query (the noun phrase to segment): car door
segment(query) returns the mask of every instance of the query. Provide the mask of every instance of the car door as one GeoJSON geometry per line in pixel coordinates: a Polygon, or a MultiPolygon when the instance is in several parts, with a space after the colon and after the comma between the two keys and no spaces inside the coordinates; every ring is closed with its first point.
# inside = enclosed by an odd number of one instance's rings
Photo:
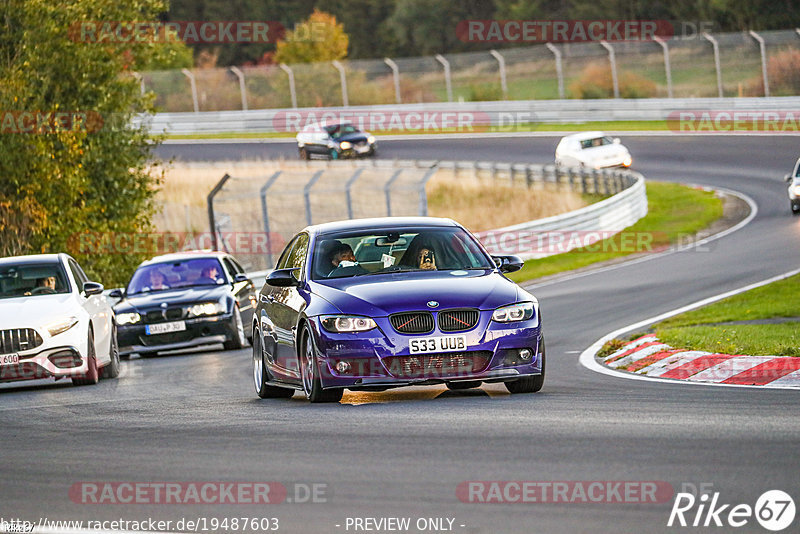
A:
{"type": "Polygon", "coordinates": [[[255,291],[254,286],[251,280],[235,281],[237,275],[246,275],[245,271],[237,261],[229,256],[223,257],[223,263],[229,274],[232,285],[232,291],[234,298],[238,305],[242,318],[242,324],[245,325],[245,331],[249,333],[253,318],[255,299],[255,291]]]}
{"type": "Polygon", "coordinates": [[[83,293],[83,284],[89,280],[87,276],[77,262],[71,256],[67,261],[68,267],[76,284],[76,297],[79,303],[88,314],[92,323],[95,346],[95,352],[98,365],[102,366],[110,361],[111,325],[112,312],[103,294],[86,297],[83,293]]]}
{"type": "MultiPolygon", "coordinates": [[[[303,289],[294,287],[274,287],[272,294],[272,311],[271,318],[275,327],[277,341],[276,354],[277,364],[284,369],[288,377],[299,378],[295,345],[297,334],[297,325],[300,315],[307,305],[308,292],[303,289]]],[[[305,268],[309,242],[309,235],[301,232],[295,239],[290,253],[287,255],[284,268],[291,268],[300,282],[305,282],[305,268]]]]}
{"type": "MultiPolygon", "coordinates": [[[[280,294],[282,288],[277,288],[265,283],[258,295],[257,311],[266,361],[271,373],[280,379],[284,379],[295,376],[293,372],[286,368],[287,362],[283,359],[278,358],[279,335],[285,335],[285,329],[279,330],[275,324],[276,314],[281,312],[274,303],[280,294]]],[[[291,258],[291,252],[298,240],[298,236],[294,236],[286,246],[277,261],[275,269],[287,268],[291,258]]]]}

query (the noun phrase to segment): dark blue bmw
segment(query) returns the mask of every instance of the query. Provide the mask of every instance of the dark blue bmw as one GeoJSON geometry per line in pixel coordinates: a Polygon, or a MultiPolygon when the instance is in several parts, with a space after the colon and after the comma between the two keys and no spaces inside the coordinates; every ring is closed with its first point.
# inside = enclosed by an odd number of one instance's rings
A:
{"type": "Polygon", "coordinates": [[[261,397],[290,397],[298,389],[312,402],[339,402],[345,389],[379,391],[398,386],[444,384],[451,389],[474,388],[485,382],[503,382],[511,393],[537,392],[544,384],[545,350],[539,306],[536,298],[503,275],[521,268],[522,260],[513,256],[491,256],[469,232],[452,220],[420,217],[367,219],[329,223],[305,228],[290,241],[261,290],[252,323],[255,391],[261,397]]]}

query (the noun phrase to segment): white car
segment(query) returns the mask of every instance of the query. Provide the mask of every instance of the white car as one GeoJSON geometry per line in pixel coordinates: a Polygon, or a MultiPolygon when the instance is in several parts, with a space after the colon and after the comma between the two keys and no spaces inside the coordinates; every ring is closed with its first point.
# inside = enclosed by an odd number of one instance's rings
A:
{"type": "Polygon", "coordinates": [[[789,183],[788,193],[790,201],[790,206],[793,214],[796,215],[800,214],[800,159],[798,159],[794,166],[792,174],[787,174],[785,177],[785,181],[789,183]]]}
{"type": "Polygon", "coordinates": [[[619,138],[612,138],[599,131],[592,131],[573,134],[563,137],[556,148],[555,157],[555,162],[558,166],[581,167],[597,169],[611,167],[630,167],[632,163],[631,155],[627,148],[621,144],[619,138]]]}
{"type": "Polygon", "coordinates": [[[64,253],[0,258],[0,382],[35,379],[52,377],[58,379],[69,377],[75,385],[95,384],[100,377],[115,378],[120,370],[114,314],[103,294],[103,285],[90,281],[76,261],[64,253]]]}

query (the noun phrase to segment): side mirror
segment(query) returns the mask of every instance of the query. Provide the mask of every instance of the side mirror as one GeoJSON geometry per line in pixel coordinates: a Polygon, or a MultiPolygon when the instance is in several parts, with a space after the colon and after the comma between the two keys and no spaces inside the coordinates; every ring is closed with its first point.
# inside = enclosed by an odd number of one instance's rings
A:
{"type": "Polygon", "coordinates": [[[613,143],[616,144],[620,144],[621,142],[620,138],[613,138],[613,143]]]}
{"type": "Polygon", "coordinates": [[[234,274],[233,281],[235,283],[245,282],[249,281],[249,278],[244,273],[239,273],[235,275],[234,274]]]}
{"type": "Polygon", "coordinates": [[[279,269],[271,272],[266,280],[267,284],[274,287],[295,287],[300,285],[300,283],[292,272],[296,269],[279,269]]]}
{"type": "Polygon", "coordinates": [[[519,270],[523,267],[524,263],[522,259],[517,256],[511,255],[506,256],[493,256],[493,260],[494,259],[500,271],[504,273],[509,273],[514,272],[519,270]]]}
{"type": "Polygon", "coordinates": [[[108,295],[109,297],[117,299],[122,299],[124,295],[123,290],[120,288],[115,288],[110,291],[108,295]]]}
{"type": "Polygon", "coordinates": [[[792,181],[792,175],[790,174],[786,174],[784,177],[785,182],[787,182],[787,183],[792,181]]]}
{"type": "Polygon", "coordinates": [[[102,284],[95,282],[85,282],[83,285],[82,291],[85,296],[90,296],[102,294],[104,290],[104,286],[102,284]]]}

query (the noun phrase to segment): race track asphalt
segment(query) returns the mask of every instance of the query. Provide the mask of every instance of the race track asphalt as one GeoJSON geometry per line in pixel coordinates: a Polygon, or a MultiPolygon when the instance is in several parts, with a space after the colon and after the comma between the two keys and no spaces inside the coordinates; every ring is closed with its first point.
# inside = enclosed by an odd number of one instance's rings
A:
{"type": "MultiPolygon", "coordinates": [[[[346,393],[341,405],[309,405],[297,395],[291,400],[258,400],[253,391],[249,351],[208,350],[123,363],[122,378],[79,389],[61,383],[7,384],[0,387],[3,480],[0,492],[0,517],[65,519],[278,517],[281,532],[346,533],[347,517],[379,517],[454,518],[453,531],[466,533],[599,532],[666,532],[673,497],[659,503],[569,503],[477,504],[460,502],[455,491],[463,481],[665,481],[677,492],[685,485],[711,484],[721,503],[754,505],[763,491],[780,489],[800,500],[800,415],[797,392],[642,382],[596,374],[578,364],[579,353],[606,333],[646,317],[794,269],[800,264],[800,217],[791,216],[783,177],[800,153],[800,136],[623,136],[634,157],[634,167],[650,179],[723,187],[749,195],[759,208],[751,224],[708,245],[707,249],[679,252],[577,278],[533,287],[542,307],[548,351],[546,384],[540,394],[509,396],[499,384],[465,392],[449,392],[443,387],[401,389],[382,393],[346,393]],[[294,494],[294,484],[327,484],[326,502],[265,505],[216,505],[80,504],[70,500],[69,487],[82,481],[279,481],[294,494]]],[[[550,161],[558,137],[381,141],[381,158],[452,159],[541,163],[550,161]]],[[[295,147],[286,143],[169,144],[158,149],[159,157],[186,160],[295,157],[295,147]]],[[[764,531],[753,518],[740,531],[764,531]]],[[[786,532],[797,531],[798,518],[786,532]]]]}

